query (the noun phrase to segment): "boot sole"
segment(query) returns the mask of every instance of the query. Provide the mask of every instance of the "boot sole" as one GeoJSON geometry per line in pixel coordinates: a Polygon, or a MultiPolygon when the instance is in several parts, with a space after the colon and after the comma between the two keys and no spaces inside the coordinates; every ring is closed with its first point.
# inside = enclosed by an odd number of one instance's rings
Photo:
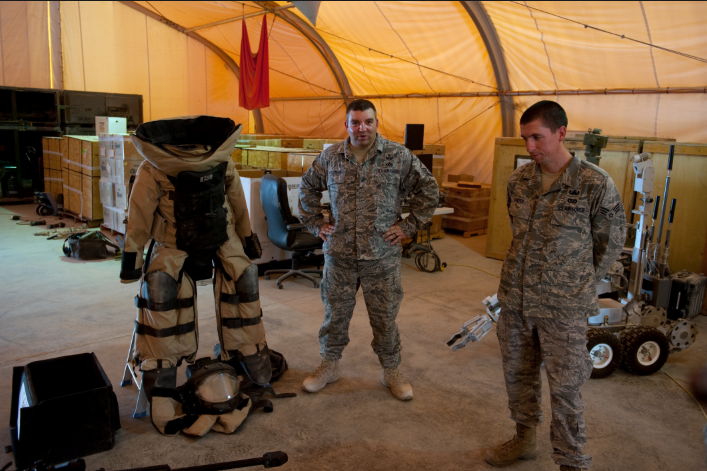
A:
{"type": "Polygon", "coordinates": [[[407,401],[412,400],[413,396],[412,394],[408,397],[403,397],[396,394],[395,393],[391,387],[385,382],[384,377],[385,376],[381,376],[381,382],[385,387],[389,388],[394,397],[399,400],[403,401],[407,401]]]}
{"type": "Polygon", "coordinates": [[[503,467],[508,466],[519,460],[532,460],[537,458],[537,451],[529,453],[512,460],[501,462],[493,462],[489,460],[489,459],[485,457],[485,461],[490,464],[496,467],[503,467]]]}
{"type": "Polygon", "coordinates": [[[324,389],[327,385],[335,382],[339,379],[339,375],[335,376],[337,377],[327,380],[325,384],[320,387],[316,389],[309,389],[305,386],[303,384],[302,389],[307,392],[314,393],[318,392],[324,389]]]}

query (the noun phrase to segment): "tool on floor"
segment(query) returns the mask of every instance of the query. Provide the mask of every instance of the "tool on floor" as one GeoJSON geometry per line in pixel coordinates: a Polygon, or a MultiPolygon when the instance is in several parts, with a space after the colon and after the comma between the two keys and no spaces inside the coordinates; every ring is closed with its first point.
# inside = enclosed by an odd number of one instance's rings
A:
{"type": "Polygon", "coordinates": [[[462,330],[453,336],[447,343],[448,346],[452,347],[452,351],[456,351],[470,342],[478,342],[491,330],[493,323],[498,321],[501,309],[496,294],[483,299],[482,304],[486,307],[487,314],[479,315],[473,318],[462,325],[462,330]],[[456,342],[462,338],[461,342],[456,342]]]}
{"type": "MultiPolygon", "coordinates": [[[[126,469],[121,471],[142,471],[146,470],[155,471],[218,471],[258,466],[262,465],[265,468],[270,468],[279,467],[288,462],[288,456],[286,452],[277,451],[265,453],[262,457],[226,462],[183,468],[178,468],[174,469],[166,464],[146,467],[126,469]]],[[[34,464],[27,471],[86,471],[86,465],[84,459],[78,459],[54,466],[46,466],[41,461],[34,464]]],[[[105,471],[102,467],[99,471],[105,471]]]]}
{"type": "Polygon", "coordinates": [[[38,220],[34,221],[31,221],[29,225],[32,226],[36,226],[45,225],[47,224],[45,220],[38,220]]]}
{"type": "Polygon", "coordinates": [[[50,229],[63,228],[66,226],[64,222],[59,222],[61,223],[51,224],[47,225],[47,229],[50,229]]]}

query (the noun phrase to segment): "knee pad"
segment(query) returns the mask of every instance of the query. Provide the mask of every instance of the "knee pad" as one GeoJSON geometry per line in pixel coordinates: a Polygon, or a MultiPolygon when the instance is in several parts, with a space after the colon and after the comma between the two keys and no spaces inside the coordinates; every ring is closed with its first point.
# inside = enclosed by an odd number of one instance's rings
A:
{"type": "Polygon", "coordinates": [[[198,336],[196,321],[196,292],[194,284],[186,272],[179,283],[169,274],[158,270],[145,275],[140,287],[140,294],[136,296],[137,318],[135,322],[136,339],[133,357],[135,363],[153,359],[163,359],[176,366],[184,358],[191,362],[196,355],[198,336]]]}
{"type": "Polygon", "coordinates": [[[145,394],[149,402],[152,403],[152,392],[154,388],[168,388],[172,389],[176,388],[177,376],[177,368],[175,365],[174,367],[164,368],[159,367],[155,369],[147,370],[142,371],[141,389],[145,394]]]}
{"type": "Polygon", "coordinates": [[[235,288],[241,303],[247,303],[260,300],[259,299],[258,269],[256,265],[250,265],[241,275],[235,283],[235,288]]]}
{"type": "Polygon", "coordinates": [[[247,350],[249,354],[263,348],[266,344],[258,293],[258,279],[257,266],[250,264],[235,281],[228,279],[221,270],[217,270],[214,287],[216,300],[217,322],[221,347],[221,356],[225,362],[235,355],[237,351],[247,350]]]}

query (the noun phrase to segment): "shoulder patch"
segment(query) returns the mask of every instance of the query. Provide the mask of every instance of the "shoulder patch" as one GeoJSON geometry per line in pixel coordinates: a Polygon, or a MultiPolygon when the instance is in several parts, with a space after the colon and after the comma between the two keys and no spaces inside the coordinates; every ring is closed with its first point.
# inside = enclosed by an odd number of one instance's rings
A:
{"type": "Polygon", "coordinates": [[[613,219],[618,212],[621,208],[621,204],[617,203],[612,209],[601,207],[600,209],[600,213],[606,217],[608,219],[613,219]]]}

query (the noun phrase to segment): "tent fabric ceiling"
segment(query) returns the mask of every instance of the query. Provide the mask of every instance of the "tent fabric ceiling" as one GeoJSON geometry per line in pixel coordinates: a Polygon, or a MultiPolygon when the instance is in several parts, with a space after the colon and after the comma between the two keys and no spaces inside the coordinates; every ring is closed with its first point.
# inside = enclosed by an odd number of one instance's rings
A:
{"type": "MultiPolygon", "coordinates": [[[[425,123],[426,141],[446,144],[446,173],[468,173],[490,183],[494,138],[501,135],[501,115],[498,96],[448,96],[496,92],[498,86],[489,54],[464,2],[382,1],[378,2],[322,2],[315,27],[295,8],[266,15],[270,40],[271,106],[261,110],[265,132],[315,136],[344,137],[344,86],[333,70],[340,68],[353,96],[370,96],[378,109],[382,136],[401,141],[406,123],[425,123]],[[318,38],[313,41],[292,23],[295,16],[318,38]],[[315,42],[327,44],[337,65],[327,61],[315,42]]],[[[284,5],[288,2],[172,1],[106,2],[4,2],[0,2],[1,65],[3,85],[50,88],[49,57],[62,57],[63,85],[66,89],[143,94],[145,101],[144,119],[199,113],[220,114],[252,127],[249,113],[237,106],[237,76],[216,53],[183,32],[191,29],[239,64],[241,20],[205,26],[284,5]],[[48,4],[61,4],[61,44],[49,53],[48,4]],[[155,13],[161,22],[134,9],[133,4],[155,13]]],[[[707,65],[701,61],[633,41],[637,40],[695,56],[705,56],[707,38],[703,32],[707,9],[706,2],[480,2],[496,29],[511,90],[550,90],[706,87],[707,65]]],[[[683,141],[706,142],[704,125],[707,94],[670,94],[547,96],[514,96],[515,124],[525,108],[540,99],[558,100],[568,111],[571,129],[602,128],[607,134],[673,137],[683,141]]],[[[244,19],[253,45],[257,44],[264,16],[244,19]]]]}

